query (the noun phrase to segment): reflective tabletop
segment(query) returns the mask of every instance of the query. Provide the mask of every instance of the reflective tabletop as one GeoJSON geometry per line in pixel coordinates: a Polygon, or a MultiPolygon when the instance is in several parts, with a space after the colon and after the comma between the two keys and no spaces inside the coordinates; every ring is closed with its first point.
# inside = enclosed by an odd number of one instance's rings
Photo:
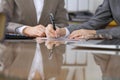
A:
{"type": "Polygon", "coordinates": [[[120,80],[120,53],[120,41],[119,39],[107,40],[82,40],[78,41],[72,40],[54,39],[38,38],[35,40],[7,40],[3,43],[5,44],[0,44],[0,80],[120,80]]]}

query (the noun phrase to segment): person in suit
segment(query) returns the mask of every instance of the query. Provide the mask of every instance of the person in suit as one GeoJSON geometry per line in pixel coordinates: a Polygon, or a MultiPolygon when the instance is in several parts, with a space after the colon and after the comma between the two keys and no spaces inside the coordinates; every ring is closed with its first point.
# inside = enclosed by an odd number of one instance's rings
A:
{"type": "MultiPolygon", "coordinates": [[[[65,35],[69,37],[71,39],[80,39],[82,38],[87,39],[91,39],[91,35],[93,39],[94,35],[100,35],[99,37],[102,38],[106,38],[108,36],[110,36],[110,39],[118,38],[119,40],[120,36],[120,16],[119,12],[120,8],[120,0],[104,0],[102,5],[100,5],[97,9],[95,14],[89,21],[79,25],[75,25],[69,26],[66,28],[59,28],[55,31],[53,30],[52,25],[48,25],[48,27],[46,29],[46,34],[50,37],[58,37],[58,35],[61,36],[65,36],[65,35]],[[117,27],[110,28],[106,28],[106,26],[113,20],[117,23],[117,27]],[[105,35],[105,37],[102,36],[103,35],[105,35]]],[[[105,55],[101,55],[95,54],[97,55],[94,55],[96,63],[100,65],[103,75],[103,80],[120,80],[120,65],[118,61],[120,60],[120,56],[105,55]]]]}
{"type": "MultiPolygon", "coordinates": [[[[111,35],[113,39],[114,38],[120,38],[120,31],[119,33],[120,27],[119,28],[120,22],[120,20],[119,15],[120,17],[119,10],[120,6],[119,5],[120,1],[118,0],[104,0],[103,4],[98,7],[95,14],[89,21],[79,25],[75,25],[69,26],[66,28],[62,28],[56,31],[56,33],[57,31],[59,35],[63,36],[67,33],[65,32],[69,32],[67,34],[71,33],[69,37],[69,38],[74,39],[84,38],[90,35],[100,34],[104,34],[111,35]],[[113,19],[118,25],[118,27],[111,28],[109,29],[105,29],[105,28],[113,19]]],[[[48,25],[47,31],[52,30],[54,34],[55,32],[51,27],[51,25],[48,25]]],[[[53,37],[55,36],[53,33],[53,37]]],[[[49,36],[51,36],[50,34],[49,36]]]]}
{"type": "MultiPolygon", "coordinates": [[[[7,32],[20,34],[23,35],[33,37],[42,37],[46,36],[45,33],[45,27],[49,24],[51,23],[49,18],[49,14],[52,13],[54,15],[55,21],[57,27],[64,27],[68,25],[67,20],[67,12],[64,7],[64,0],[1,0],[0,3],[0,12],[5,13],[7,18],[7,22],[6,26],[7,28],[7,32]]],[[[14,53],[10,55],[15,55],[14,63],[10,65],[10,67],[3,71],[7,72],[9,71],[11,72],[13,72],[11,68],[15,68],[17,65],[17,68],[23,66],[27,68],[27,67],[31,66],[32,61],[34,56],[36,47],[35,48],[36,43],[35,42],[25,43],[24,44],[24,40],[21,44],[21,42],[16,43],[14,42],[6,42],[4,43],[9,49],[10,50],[6,49],[8,53],[14,53]],[[27,61],[27,65],[25,64],[27,61]],[[8,71],[6,71],[7,69],[8,71]],[[22,64],[19,64],[20,63],[22,64]]],[[[44,44],[39,45],[42,46],[39,48],[42,48],[41,51],[42,54],[44,50],[45,55],[46,54],[50,51],[45,48],[43,49],[44,44]]],[[[27,74],[29,71],[29,69],[26,70],[28,71],[24,74],[27,74]]],[[[25,75],[23,76],[27,76],[29,75],[25,75]]],[[[63,48],[62,48],[63,50],[65,49],[63,48]]],[[[59,53],[61,53],[60,50],[59,53]]],[[[56,53],[55,51],[54,53],[56,53]]],[[[39,61],[39,58],[38,59],[39,61]]]]}
{"type": "Polygon", "coordinates": [[[0,6],[1,4],[0,11],[1,12],[2,12],[6,14],[8,20],[6,21],[8,22],[7,27],[7,31],[11,33],[11,32],[14,33],[20,33],[20,34],[32,37],[39,37],[37,36],[41,37],[45,36],[45,27],[46,25],[51,23],[49,19],[49,13],[53,13],[54,17],[55,15],[56,26],[60,27],[64,27],[68,25],[67,22],[67,13],[64,7],[64,0],[49,0],[51,1],[47,0],[1,0],[0,6]]]}

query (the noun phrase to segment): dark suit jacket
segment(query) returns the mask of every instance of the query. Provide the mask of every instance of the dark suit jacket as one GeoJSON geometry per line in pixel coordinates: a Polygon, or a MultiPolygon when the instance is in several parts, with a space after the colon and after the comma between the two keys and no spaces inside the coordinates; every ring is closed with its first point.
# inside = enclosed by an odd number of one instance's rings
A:
{"type": "Polygon", "coordinates": [[[34,26],[38,24],[41,24],[45,26],[49,24],[50,22],[49,18],[49,14],[50,12],[54,14],[55,16],[55,18],[56,24],[60,24],[57,26],[59,26],[63,27],[68,25],[67,22],[66,15],[67,13],[65,9],[64,8],[64,0],[44,0],[44,4],[43,9],[39,23],[37,23],[37,17],[35,9],[33,0],[1,0],[0,6],[1,4],[0,11],[0,12],[4,12],[7,16],[8,20],[8,23],[7,28],[9,32],[15,32],[15,29],[18,27],[25,25],[34,26]]]}
{"type": "Polygon", "coordinates": [[[98,9],[97,9],[95,14],[93,18],[87,22],[83,24],[79,25],[75,25],[71,26],[68,27],[69,31],[71,32],[75,30],[82,29],[80,28],[85,29],[95,29],[97,30],[97,34],[104,34],[102,33],[106,34],[105,33],[112,36],[114,38],[120,38],[120,12],[119,14],[120,8],[120,0],[104,0],[103,4],[98,7],[98,9]],[[117,22],[118,26],[118,27],[113,28],[109,29],[104,29],[108,23],[112,21],[113,20],[115,20],[117,22]]]}

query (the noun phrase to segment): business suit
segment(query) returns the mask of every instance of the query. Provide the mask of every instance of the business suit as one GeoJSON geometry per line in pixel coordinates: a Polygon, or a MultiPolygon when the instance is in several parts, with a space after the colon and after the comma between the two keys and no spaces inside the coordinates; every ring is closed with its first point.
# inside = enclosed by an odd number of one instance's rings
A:
{"type": "MultiPolygon", "coordinates": [[[[12,79],[19,80],[17,79],[22,80],[26,80],[29,76],[29,75],[31,68],[33,60],[33,58],[35,58],[34,54],[35,54],[36,47],[35,46],[35,42],[27,42],[29,43],[25,44],[25,42],[16,42],[18,43],[14,42],[12,43],[14,44],[9,44],[9,42],[5,43],[9,45],[8,46],[7,48],[6,46],[7,52],[1,55],[0,56],[0,62],[2,59],[4,66],[5,64],[5,67],[2,73],[0,70],[0,75],[3,74],[5,78],[5,80],[11,80],[9,79],[14,80],[12,79]],[[13,46],[15,50],[11,53],[8,52],[11,52],[12,48],[13,46]],[[14,55],[17,51],[18,54],[14,55]],[[33,44],[33,43],[34,43],[34,47],[33,44]],[[10,55],[11,54],[13,55],[10,55]]],[[[44,45],[44,43],[41,43],[42,47],[41,45],[42,51],[41,55],[42,59],[42,64],[39,64],[45,68],[43,68],[45,80],[48,80],[49,78],[56,77],[60,74],[63,57],[64,52],[65,54],[65,46],[63,45],[61,45],[55,48],[54,50],[55,54],[53,54],[53,57],[50,61],[49,56],[49,51],[44,45]],[[42,49],[47,49],[45,50],[42,49]]],[[[42,80],[40,79],[34,79],[37,80],[42,80]]]]}
{"type": "MultiPolygon", "coordinates": [[[[8,21],[7,28],[8,32],[15,32],[15,29],[22,26],[26,25],[33,26],[40,24],[44,25],[45,26],[51,23],[49,19],[49,14],[50,12],[54,14],[55,18],[55,21],[58,27],[64,27],[68,25],[67,23],[66,14],[66,10],[64,8],[64,0],[44,0],[44,5],[41,17],[39,23],[37,23],[37,17],[35,9],[33,2],[33,0],[1,0],[0,7],[1,5],[0,10],[0,12],[4,12],[7,16],[8,21]]],[[[31,65],[32,60],[34,56],[35,50],[35,43],[25,43],[23,42],[19,44],[19,43],[17,44],[13,42],[13,43],[6,42],[5,46],[6,44],[9,47],[15,47],[11,50],[13,50],[13,52],[11,51],[8,53],[12,52],[16,53],[15,59],[14,63],[4,72],[11,72],[11,69],[12,71],[14,67],[15,69],[15,70],[19,70],[17,69],[15,67],[19,65],[21,67],[27,67],[26,72],[24,75],[18,77],[28,77],[29,69],[31,65]],[[27,65],[25,64],[27,61],[27,65]],[[28,56],[23,56],[26,55],[28,56]],[[23,64],[20,64],[21,63],[23,64]]],[[[42,48],[41,51],[42,52],[44,51],[45,54],[47,54],[47,49],[45,48],[44,49],[42,48]]],[[[20,69],[18,72],[22,72],[20,69]]],[[[41,46],[44,47],[42,46],[46,47],[44,45],[41,46]]],[[[66,48],[62,48],[63,50],[66,48]]],[[[12,72],[11,75],[13,75],[12,72]]],[[[59,52],[61,53],[60,50],[59,52]]]]}
{"type": "Polygon", "coordinates": [[[62,27],[65,26],[69,25],[67,23],[66,14],[66,10],[64,8],[64,0],[44,0],[44,4],[42,13],[41,17],[39,21],[39,23],[37,23],[37,17],[34,5],[33,0],[2,0],[0,4],[1,5],[0,10],[0,12],[4,12],[7,16],[8,20],[7,30],[10,32],[15,32],[15,29],[18,27],[25,25],[34,26],[38,24],[41,24],[45,26],[49,24],[50,24],[49,15],[50,12],[54,14],[55,16],[55,18],[56,24],[60,24],[58,26],[62,27]],[[27,6],[26,4],[27,2],[27,6]]]}
{"type": "Polygon", "coordinates": [[[98,7],[98,9],[97,9],[95,14],[92,19],[87,22],[84,23],[80,25],[73,25],[68,27],[68,30],[71,32],[75,30],[82,29],[92,29],[90,30],[95,29],[97,32],[97,34],[108,34],[112,36],[114,38],[120,38],[120,16],[119,18],[120,14],[119,13],[120,7],[119,2],[120,4],[120,0],[104,0],[103,4],[98,7]],[[118,25],[117,27],[109,29],[104,29],[108,23],[112,21],[112,20],[116,20],[115,21],[118,25]]]}
{"type": "MultiPolygon", "coordinates": [[[[95,29],[97,34],[106,34],[112,36],[114,38],[120,38],[120,12],[119,14],[120,8],[120,0],[104,0],[103,4],[98,7],[98,9],[97,9],[95,14],[92,19],[91,19],[87,22],[84,23],[80,25],[73,25],[68,27],[68,30],[71,32],[75,30],[82,29],[86,29],[93,30],[95,29]],[[112,20],[116,20],[114,21],[117,22],[118,26],[113,28],[108,29],[104,29],[108,23],[112,21],[112,20]]],[[[95,54],[94,57],[97,64],[100,65],[103,75],[103,80],[120,80],[120,66],[119,59],[120,61],[120,56],[105,55],[101,55],[95,54]]]]}

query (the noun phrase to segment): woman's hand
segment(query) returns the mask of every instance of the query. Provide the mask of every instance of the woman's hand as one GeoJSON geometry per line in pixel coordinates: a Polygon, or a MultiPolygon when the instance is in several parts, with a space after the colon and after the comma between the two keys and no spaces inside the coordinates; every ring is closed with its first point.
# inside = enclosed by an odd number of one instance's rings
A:
{"type": "Polygon", "coordinates": [[[45,46],[49,49],[54,49],[52,48],[62,45],[60,44],[64,44],[64,42],[58,41],[51,41],[49,40],[45,42],[45,46]]]}
{"type": "Polygon", "coordinates": [[[63,36],[65,36],[66,32],[67,31],[63,28],[60,28],[56,27],[56,30],[54,30],[52,25],[50,24],[46,27],[46,31],[45,32],[47,37],[52,38],[57,38],[63,36]]]}
{"type": "Polygon", "coordinates": [[[42,25],[38,25],[33,27],[29,26],[28,26],[23,30],[23,34],[30,37],[44,37],[45,35],[45,27],[42,25]]]}

